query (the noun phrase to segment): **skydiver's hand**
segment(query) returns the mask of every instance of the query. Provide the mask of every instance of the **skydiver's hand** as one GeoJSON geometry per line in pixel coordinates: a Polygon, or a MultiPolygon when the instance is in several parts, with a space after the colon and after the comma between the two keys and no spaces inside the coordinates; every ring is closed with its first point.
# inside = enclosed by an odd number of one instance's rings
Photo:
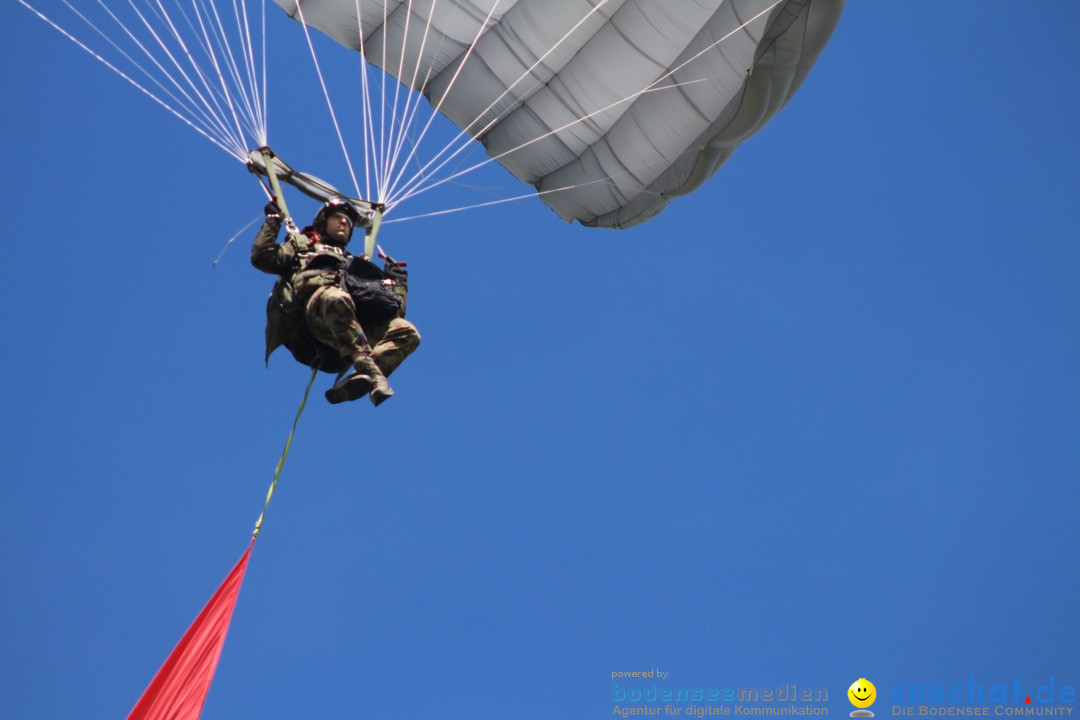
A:
{"type": "Polygon", "coordinates": [[[281,211],[275,199],[272,199],[264,208],[264,213],[268,219],[269,218],[281,219],[282,217],[281,211]]]}
{"type": "Polygon", "coordinates": [[[408,272],[406,268],[406,263],[402,262],[397,262],[387,258],[384,267],[384,273],[396,282],[402,284],[407,284],[408,272]]]}

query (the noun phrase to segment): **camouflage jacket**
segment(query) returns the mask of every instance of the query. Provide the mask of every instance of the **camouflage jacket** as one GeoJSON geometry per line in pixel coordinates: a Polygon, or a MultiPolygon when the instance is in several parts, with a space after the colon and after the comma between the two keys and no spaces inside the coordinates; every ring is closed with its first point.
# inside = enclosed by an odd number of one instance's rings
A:
{"type": "Polygon", "coordinates": [[[330,285],[343,285],[344,268],[350,264],[360,262],[370,266],[369,270],[379,274],[383,283],[389,286],[400,301],[400,316],[404,317],[408,291],[407,283],[380,270],[363,256],[357,258],[342,247],[323,241],[313,232],[289,232],[283,243],[276,242],[282,223],[280,218],[268,217],[254,240],[251,250],[251,264],[259,270],[279,276],[268,300],[266,335],[266,359],[278,347],[303,340],[301,324],[303,309],[311,295],[320,287],[330,285]]]}

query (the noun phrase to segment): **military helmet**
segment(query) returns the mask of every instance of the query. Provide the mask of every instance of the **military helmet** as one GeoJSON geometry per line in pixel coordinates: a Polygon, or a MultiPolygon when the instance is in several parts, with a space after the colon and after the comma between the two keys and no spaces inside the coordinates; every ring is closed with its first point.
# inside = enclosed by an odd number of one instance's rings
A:
{"type": "Polygon", "coordinates": [[[313,230],[321,235],[325,234],[326,221],[334,214],[344,214],[349,218],[354,229],[358,227],[367,227],[370,221],[358,209],[351,201],[343,197],[331,197],[322,207],[316,215],[312,223],[313,230]]]}

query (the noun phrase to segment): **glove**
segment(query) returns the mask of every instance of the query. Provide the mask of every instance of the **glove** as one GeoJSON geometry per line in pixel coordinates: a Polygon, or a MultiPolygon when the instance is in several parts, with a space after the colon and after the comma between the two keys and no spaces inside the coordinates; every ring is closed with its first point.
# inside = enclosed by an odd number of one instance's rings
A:
{"type": "Polygon", "coordinates": [[[400,285],[407,285],[408,273],[406,269],[406,263],[402,262],[397,262],[387,259],[384,265],[384,274],[400,285]]]}
{"type": "Polygon", "coordinates": [[[272,199],[264,208],[264,213],[267,218],[273,218],[280,219],[282,218],[281,211],[276,201],[272,199]]]}

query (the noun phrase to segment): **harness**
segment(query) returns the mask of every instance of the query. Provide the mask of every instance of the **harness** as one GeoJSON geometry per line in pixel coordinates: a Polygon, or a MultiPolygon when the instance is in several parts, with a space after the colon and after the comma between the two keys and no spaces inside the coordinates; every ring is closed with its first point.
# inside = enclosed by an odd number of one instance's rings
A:
{"type": "Polygon", "coordinates": [[[320,242],[317,235],[291,235],[287,241],[296,249],[297,268],[289,277],[281,276],[267,301],[267,359],[277,347],[284,345],[301,364],[330,373],[341,373],[350,367],[349,361],[341,357],[337,351],[316,340],[309,332],[304,319],[304,312],[292,281],[297,277],[306,276],[309,281],[316,276],[335,276],[333,284],[345,290],[353,299],[357,320],[367,334],[369,328],[386,323],[403,314],[402,300],[394,290],[394,282],[376,265],[366,258],[353,256],[342,249],[320,242]]]}

